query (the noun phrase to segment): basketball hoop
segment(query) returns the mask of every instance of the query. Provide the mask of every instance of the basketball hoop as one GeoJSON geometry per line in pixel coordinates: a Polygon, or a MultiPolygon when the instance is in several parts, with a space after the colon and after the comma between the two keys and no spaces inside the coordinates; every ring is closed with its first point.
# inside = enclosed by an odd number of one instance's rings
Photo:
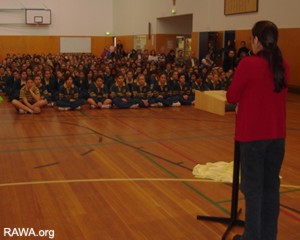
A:
{"type": "Polygon", "coordinates": [[[40,22],[35,22],[35,26],[38,30],[39,29],[42,23],[40,22]]]}
{"type": "Polygon", "coordinates": [[[41,16],[34,16],[34,22],[37,26],[41,26],[39,25],[43,24],[43,17],[41,16]]]}

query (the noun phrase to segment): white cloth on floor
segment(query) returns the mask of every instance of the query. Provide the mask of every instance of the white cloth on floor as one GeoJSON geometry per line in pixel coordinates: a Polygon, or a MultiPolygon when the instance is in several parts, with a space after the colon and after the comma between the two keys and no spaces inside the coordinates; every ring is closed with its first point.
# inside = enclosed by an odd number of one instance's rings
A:
{"type": "MultiPolygon", "coordinates": [[[[233,177],[233,161],[229,162],[218,161],[220,162],[218,162],[213,163],[209,162],[205,164],[197,164],[193,169],[193,175],[197,178],[214,180],[216,181],[223,182],[232,183],[233,177]]],[[[282,176],[279,176],[280,179],[282,179],[282,176]]]]}
{"type": "Polygon", "coordinates": [[[222,182],[230,182],[231,184],[233,177],[233,161],[231,162],[226,162],[220,161],[213,163],[209,162],[203,165],[204,164],[197,164],[193,169],[193,175],[197,178],[205,179],[209,179],[222,182]]]}

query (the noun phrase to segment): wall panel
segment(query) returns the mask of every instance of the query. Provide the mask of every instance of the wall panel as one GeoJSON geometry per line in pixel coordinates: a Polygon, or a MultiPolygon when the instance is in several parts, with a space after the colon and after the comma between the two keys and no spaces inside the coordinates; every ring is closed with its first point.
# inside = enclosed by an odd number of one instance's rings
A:
{"type": "Polygon", "coordinates": [[[43,54],[52,53],[56,54],[59,53],[59,37],[51,36],[52,37],[46,36],[0,36],[0,58],[3,59],[6,55],[7,54],[43,54]]]}
{"type": "MultiPolygon", "coordinates": [[[[291,76],[291,78],[289,84],[292,87],[300,88],[300,72],[299,65],[300,47],[299,42],[298,44],[300,37],[300,29],[296,28],[298,29],[280,29],[279,32],[279,45],[285,58],[286,58],[290,66],[291,76]]],[[[240,41],[243,41],[242,40],[246,41],[247,47],[251,49],[251,30],[240,30],[236,31],[236,44],[237,50],[239,47],[240,41]]]]}
{"type": "Polygon", "coordinates": [[[195,56],[198,56],[199,52],[199,34],[198,32],[194,32],[193,31],[192,36],[191,51],[195,53],[195,56]]]}
{"type": "Polygon", "coordinates": [[[106,46],[108,47],[112,45],[113,45],[113,37],[109,36],[110,37],[92,37],[92,53],[97,56],[100,57],[101,54],[106,46]]]}
{"type": "Polygon", "coordinates": [[[297,29],[280,29],[279,36],[279,44],[281,49],[284,56],[288,61],[290,66],[291,74],[291,78],[289,84],[292,87],[296,87],[299,91],[300,87],[300,70],[299,65],[300,47],[299,43],[300,35],[300,30],[299,28],[297,29]]]}
{"type": "MultiPolygon", "coordinates": [[[[55,54],[60,54],[60,36],[0,36],[0,61],[8,54],[46,54],[50,53],[55,54]]],[[[112,37],[91,37],[92,47],[92,53],[99,57],[103,50],[105,46],[109,46],[113,44],[112,37]]]]}
{"type": "Polygon", "coordinates": [[[172,49],[176,50],[176,38],[177,34],[157,34],[156,37],[156,48],[158,53],[162,51],[160,50],[163,49],[165,50],[165,53],[167,53],[172,49]]]}
{"type": "Polygon", "coordinates": [[[117,36],[117,41],[119,41],[120,40],[123,45],[123,48],[127,51],[129,51],[133,49],[133,42],[134,40],[132,35],[127,35],[129,36],[117,36]]]}
{"type": "MultiPolygon", "coordinates": [[[[58,54],[60,50],[60,36],[0,36],[0,61],[8,54],[46,54],[50,53],[54,54],[58,54]]],[[[300,45],[297,43],[300,38],[300,28],[288,28],[284,29],[280,29],[280,35],[279,44],[282,50],[283,54],[288,60],[291,70],[291,78],[289,84],[290,85],[300,89],[300,71],[299,67],[300,45]]],[[[166,53],[172,49],[176,49],[176,34],[157,34],[155,43],[156,47],[152,45],[152,39],[147,39],[147,43],[146,47],[150,50],[155,48],[159,54],[163,47],[166,53]]],[[[113,38],[105,36],[101,37],[92,36],[92,53],[99,57],[105,46],[113,45],[113,38]]],[[[236,46],[238,50],[239,45],[242,40],[246,41],[248,48],[251,48],[251,31],[249,30],[236,30],[236,46]]],[[[129,35],[127,36],[118,36],[116,40],[121,40],[124,46],[125,50],[131,50],[133,47],[133,36],[129,35]]],[[[192,48],[196,53],[198,50],[198,46],[197,41],[199,41],[197,31],[192,34],[192,48]]],[[[221,32],[219,32],[219,36],[221,36],[221,32]]]]}

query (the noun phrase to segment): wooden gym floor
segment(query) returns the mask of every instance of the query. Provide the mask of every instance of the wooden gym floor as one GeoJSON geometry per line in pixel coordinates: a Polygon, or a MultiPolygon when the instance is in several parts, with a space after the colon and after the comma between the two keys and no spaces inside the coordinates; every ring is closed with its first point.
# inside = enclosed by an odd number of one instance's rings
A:
{"type": "MultiPolygon", "coordinates": [[[[196,220],[197,215],[228,217],[230,209],[231,189],[230,184],[203,181],[196,181],[192,174],[193,167],[198,163],[222,161],[229,162],[233,160],[234,112],[222,117],[198,110],[191,106],[178,108],[91,110],[86,105],[81,111],[59,112],[55,109],[47,108],[39,115],[18,115],[9,102],[0,103],[0,167],[1,171],[0,178],[0,239],[9,239],[3,237],[3,228],[34,228],[34,230],[55,230],[55,239],[64,240],[166,240],[170,239],[194,240],[220,240],[227,226],[222,224],[196,220]]],[[[287,137],[286,156],[282,169],[281,208],[278,240],[300,240],[300,234],[300,160],[300,95],[289,94],[287,105],[287,137]]],[[[238,206],[242,208],[241,220],[244,214],[244,201],[241,193],[238,206]]],[[[242,228],[235,227],[229,237],[242,232],[242,228]]],[[[36,239],[36,238],[15,238],[10,239],[36,239]]]]}

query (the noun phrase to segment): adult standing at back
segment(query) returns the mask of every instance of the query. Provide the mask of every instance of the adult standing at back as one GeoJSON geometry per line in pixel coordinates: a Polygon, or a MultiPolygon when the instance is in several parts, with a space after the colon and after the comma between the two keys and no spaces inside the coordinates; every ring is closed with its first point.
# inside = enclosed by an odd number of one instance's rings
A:
{"type": "Polygon", "coordinates": [[[235,51],[233,50],[229,50],[229,52],[227,58],[224,59],[223,64],[223,69],[226,74],[230,69],[234,71],[236,67],[237,63],[237,60],[235,55],[235,51]]]}
{"type": "Polygon", "coordinates": [[[289,77],[289,69],[287,63],[283,58],[280,50],[277,44],[278,40],[278,29],[276,25],[269,21],[258,21],[252,29],[252,46],[253,56],[246,57],[241,61],[236,70],[235,75],[227,93],[227,99],[229,103],[237,103],[238,107],[236,121],[236,128],[235,139],[239,142],[241,165],[241,189],[245,196],[246,201],[245,228],[243,235],[237,235],[232,239],[237,240],[277,240],[277,230],[280,202],[280,197],[279,193],[280,183],[279,174],[284,156],[285,148],[286,126],[286,106],[287,84],[289,77]]]}
{"type": "Polygon", "coordinates": [[[240,44],[240,48],[238,49],[237,58],[241,58],[241,54],[244,53],[246,55],[250,54],[249,53],[249,49],[246,47],[246,43],[245,41],[241,41],[240,44]]]}

